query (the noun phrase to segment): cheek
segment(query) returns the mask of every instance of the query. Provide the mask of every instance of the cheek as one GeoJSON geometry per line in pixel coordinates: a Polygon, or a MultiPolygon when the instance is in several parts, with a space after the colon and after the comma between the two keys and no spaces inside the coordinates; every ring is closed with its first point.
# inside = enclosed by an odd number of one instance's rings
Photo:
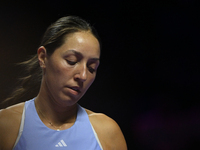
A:
{"type": "Polygon", "coordinates": [[[72,71],[70,69],[64,68],[60,68],[56,70],[55,73],[55,78],[58,80],[55,82],[59,83],[60,82],[64,84],[66,84],[66,83],[72,76],[72,71]]]}
{"type": "Polygon", "coordinates": [[[46,70],[46,77],[48,78],[49,82],[53,82],[59,84],[68,78],[70,73],[70,70],[65,67],[61,64],[54,64],[52,65],[47,67],[46,70]]]}
{"type": "Polygon", "coordinates": [[[91,76],[93,77],[89,77],[89,79],[87,81],[87,88],[89,88],[91,86],[95,79],[95,76],[91,76]]]}

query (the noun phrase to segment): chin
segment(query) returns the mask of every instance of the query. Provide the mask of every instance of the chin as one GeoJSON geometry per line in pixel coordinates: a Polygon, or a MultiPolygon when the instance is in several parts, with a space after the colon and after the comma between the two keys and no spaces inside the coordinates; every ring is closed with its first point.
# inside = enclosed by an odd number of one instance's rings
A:
{"type": "Polygon", "coordinates": [[[61,103],[64,107],[64,105],[67,106],[72,106],[76,104],[80,98],[79,99],[75,98],[67,97],[65,97],[61,99],[61,103]]]}

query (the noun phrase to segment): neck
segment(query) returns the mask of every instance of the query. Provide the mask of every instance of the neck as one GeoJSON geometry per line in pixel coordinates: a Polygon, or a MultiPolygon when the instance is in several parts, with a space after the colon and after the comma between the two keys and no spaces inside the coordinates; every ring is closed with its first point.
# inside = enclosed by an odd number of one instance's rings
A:
{"type": "Polygon", "coordinates": [[[44,123],[45,124],[51,123],[55,126],[58,127],[63,126],[64,129],[71,127],[74,123],[76,119],[77,113],[77,104],[75,104],[72,106],[65,106],[54,103],[56,102],[54,101],[49,98],[42,97],[40,94],[36,97],[35,102],[36,109],[41,119],[44,123]]]}

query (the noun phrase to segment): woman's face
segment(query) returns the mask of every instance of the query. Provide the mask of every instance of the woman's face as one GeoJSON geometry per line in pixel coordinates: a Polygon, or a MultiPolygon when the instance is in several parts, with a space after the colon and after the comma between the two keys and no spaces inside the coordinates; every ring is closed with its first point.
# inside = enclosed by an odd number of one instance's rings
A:
{"type": "Polygon", "coordinates": [[[93,82],[96,76],[97,69],[99,65],[100,52],[100,48],[98,40],[89,32],[74,32],[76,33],[69,34],[66,39],[64,44],[61,47],[57,48],[51,56],[45,58],[45,65],[43,78],[45,85],[45,89],[48,94],[54,100],[58,103],[62,104],[73,105],[82,97],[93,82]]]}

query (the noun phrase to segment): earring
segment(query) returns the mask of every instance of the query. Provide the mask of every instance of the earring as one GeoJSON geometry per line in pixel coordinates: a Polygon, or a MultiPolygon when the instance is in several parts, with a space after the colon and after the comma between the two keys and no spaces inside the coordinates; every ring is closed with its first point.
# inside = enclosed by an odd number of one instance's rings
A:
{"type": "Polygon", "coordinates": [[[42,69],[44,67],[44,63],[43,62],[40,66],[42,69]]]}

